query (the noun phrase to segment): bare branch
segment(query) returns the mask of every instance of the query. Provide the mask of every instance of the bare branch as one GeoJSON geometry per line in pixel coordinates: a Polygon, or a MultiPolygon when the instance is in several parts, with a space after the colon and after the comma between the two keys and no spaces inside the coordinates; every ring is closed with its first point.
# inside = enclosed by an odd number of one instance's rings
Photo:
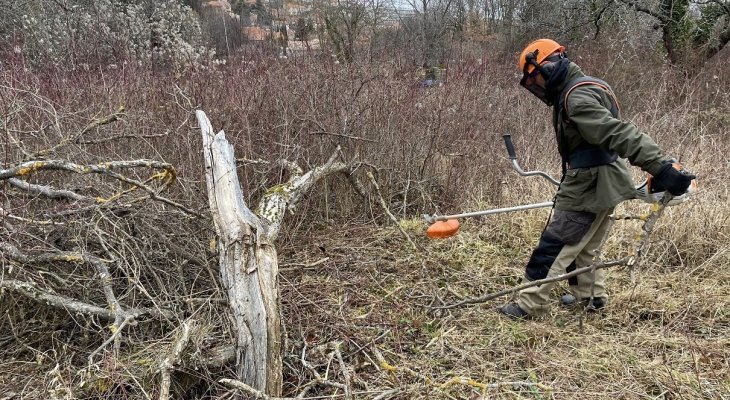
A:
{"type": "Polygon", "coordinates": [[[113,334],[101,345],[88,356],[88,365],[93,365],[93,358],[101,351],[114,341],[116,343],[118,338],[121,334],[123,328],[134,320],[134,316],[128,314],[121,323],[117,327],[116,322],[112,330],[113,334]]]}
{"type": "Polygon", "coordinates": [[[152,160],[143,160],[123,161],[116,161],[92,165],[82,165],[69,162],[62,160],[40,160],[23,162],[7,169],[0,169],[0,180],[9,178],[26,176],[41,170],[60,170],[82,174],[107,174],[115,177],[120,175],[112,171],[115,169],[122,169],[146,167],[161,170],[171,174],[171,179],[175,179],[176,173],[171,164],[161,162],[152,160]]]}
{"type": "MultiPolygon", "coordinates": [[[[303,398],[312,387],[317,384],[334,387],[343,390],[347,399],[349,397],[350,391],[348,384],[344,384],[337,382],[331,381],[321,375],[314,366],[311,365],[305,358],[307,348],[306,343],[302,350],[301,361],[302,365],[312,373],[315,379],[307,384],[302,392],[296,398],[303,398]]],[[[343,373],[347,382],[350,379],[345,369],[343,373]]],[[[341,366],[344,366],[344,360],[341,366]]]]}
{"type": "Polygon", "coordinates": [[[50,293],[38,288],[34,283],[8,279],[0,280],[0,288],[12,290],[20,293],[30,298],[57,308],[61,308],[74,313],[96,316],[105,320],[115,320],[115,314],[106,309],[76,300],[71,298],[50,293]]]}
{"type": "Polygon", "coordinates": [[[347,139],[363,141],[367,142],[378,143],[378,141],[376,140],[354,136],[344,134],[332,133],[324,131],[319,131],[317,132],[312,132],[311,135],[326,135],[338,137],[347,139]]]}
{"type": "Polygon", "coordinates": [[[82,140],[77,140],[76,143],[81,144],[99,144],[117,140],[122,139],[127,139],[131,138],[140,139],[145,139],[161,137],[166,137],[168,133],[154,134],[145,134],[147,135],[139,134],[134,134],[131,133],[127,134],[120,134],[98,139],[82,140]]]}
{"type": "Polygon", "coordinates": [[[334,344],[334,351],[341,369],[345,381],[344,385],[345,399],[348,400],[352,399],[350,377],[343,359],[340,349],[340,342],[334,344]]]}
{"type": "Polygon", "coordinates": [[[388,208],[386,203],[384,199],[381,194],[379,186],[372,173],[369,172],[367,175],[371,182],[375,187],[379,198],[379,202],[382,208],[389,218],[396,226],[416,251],[422,250],[411,238],[405,230],[401,227],[396,218],[388,208]]]}
{"type": "MultiPolygon", "coordinates": [[[[8,219],[12,219],[17,221],[21,221],[27,223],[42,225],[49,225],[54,224],[54,221],[48,220],[27,219],[10,213],[6,210],[0,206],[0,218],[5,225],[9,224],[8,219]]],[[[8,228],[9,230],[13,230],[12,228],[8,228]]],[[[59,225],[63,225],[60,222],[59,225]]]]}
{"type": "Polygon", "coordinates": [[[109,310],[86,304],[73,299],[45,292],[38,288],[32,283],[28,282],[12,281],[22,283],[22,285],[13,285],[9,286],[31,298],[48,303],[53,306],[87,314],[96,315],[108,320],[116,320],[115,325],[119,326],[124,318],[130,315],[136,318],[145,315],[152,315],[156,317],[168,317],[164,311],[143,309],[131,309],[123,310],[119,302],[116,298],[111,288],[110,274],[103,260],[96,257],[74,252],[64,252],[48,253],[31,256],[23,253],[19,249],[7,242],[0,242],[0,248],[5,256],[14,261],[25,264],[34,264],[56,262],[87,263],[93,266],[99,273],[108,304],[109,310]],[[100,309],[105,311],[99,313],[100,309]]]}
{"type": "MultiPolygon", "coordinates": [[[[62,160],[38,160],[24,162],[7,169],[0,170],[0,180],[29,175],[41,170],[58,170],[72,172],[84,175],[92,173],[106,175],[123,182],[127,183],[148,193],[151,199],[159,201],[174,207],[188,214],[203,219],[203,215],[167,198],[160,196],[158,192],[169,186],[176,180],[177,174],[172,164],[147,159],[128,161],[116,161],[90,165],[82,165],[62,160]],[[125,176],[114,171],[116,169],[140,168],[141,166],[162,171],[149,178],[146,182],[142,182],[125,176]],[[145,183],[158,179],[162,184],[162,188],[154,189],[145,183]]],[[[129,190],[114,195],[107,199],[97,198],[97,202],[102,203],[117,199],[122,195],[129,192],[129,190]]]]}
{"type": "Polygon", "coordinates": [[[180,362],[182,351],[187,347],[191,334],[191,330],[195,330],[197,327],[196,321],[185,321],[182,326],[182,331],[180,337],[176,340],[172,350],[160,363],[160,369],[161,379],[159,400],[165,400],[169,399],[170,392],[171,376],[170,371],[180,362]]]}
{"type": "Polygon", "coordinates": [[[618,0],[621,2],[631,7],[640,12],[642,12],[653,17],[657,19],[664,24],[667,24],[671,22],[665,15],[643,6],[632,0],[618,0]]]}
{"type": "Polygon", "coordinates": [[[30,193],[53,199],[65,199],[77,201],[88,200],[89,198],[78,194],[72,191],[57,189],[47,186],[29,183],[26,181],[16,178],[9,178],[8,183],[12,186],[30,193]]]}
{"type": "Polygon", "coordinates": [[[269,396],[262,392],[238,380],[230,379],[220,379],[218,382],[228,387],[240,390],[254,397],[252,399],[271,400],[296,400],[295,398],[291,398],[287,397],[286,398],[269,396]]]}
{"type": "Polygon", "coordinates": [[[260,201],[257,210],[257,214],[266,219],[270,224],[267,234],[269,241],[275,240],[278,235],[284,215],[286,211],[293,211],[296,207],[302,195],[310,190],[312,186],[324,178],[334,173],[345,172],[349,172],[351,168],[348,164],[335,161],[340,154],[340,147],[338,146],[325,164],[317,167],[301,175],[295,174],[285,183],[270,188],[260,201]]]}
{"type": "Polygon", "coordinates": [[[0,248],[8,254],[13,260],[28,264],[31,263],[61,261],[70,262],[81,262],[91,264],[96,270],[99,275],[111,314],[115,315],[115,327],[118,327],[127,314],[122,308],[117,299],[111,287],[111,275],[103,261],[95,257],[78,253],[64,252],[45,254],[33,257],[28,256],[19,251],[16,247],[8,243],[0,243],[0,248]]]}
{"type": "Polygon", "coordinates": [[[117,121],[124,113],[124,106],[120,106],[118,110],[110,115],[107,116],[100,119],[95,119],[80,131],[78,133],[71,135],[49,149],[43,150],[31,156],[31,158],[41,158],[75,141],[91,130],[97,127],[117,121]]]}

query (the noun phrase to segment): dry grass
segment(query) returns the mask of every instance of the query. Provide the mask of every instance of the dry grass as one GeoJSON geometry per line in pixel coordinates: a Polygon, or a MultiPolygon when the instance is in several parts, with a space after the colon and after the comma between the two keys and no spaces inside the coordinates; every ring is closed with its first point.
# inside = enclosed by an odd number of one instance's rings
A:
{"type": "MultiPolygon", "coordinates": [[[[170,161],[178,170],[177,186],[164,194],[196,210],[207,210],[198,135],[191,111],[200,106],[236,145],[236,156],[247,160],[287,158],[307,169],[321,163],[339,143],[347,157],[375,165],[384,196],[405,230],[428,251],[416,253],[373,202],[358,198],[347,184],[332,178],[303,201],[280,238],[281,289],[286,329],[285,393],[296,396],[314,377],[301,358],[331,381],[345,382],[345,374],[333,353],[338,342],[356,398],[371,399],[391,389],[389,398],[408,399],[498,398],[537,399],[727,399],[730,391],[730,354],[728,189],[730,144],[725,135],[730,117],[727,69],[712,67],[689,79],[672,71],[652,70],[656,82],[634,74],[636,58],[612,66],[626,115],[699,176],[701,190],[690,203],[669,210],[655,230],[651,247],[633,282],[625,269],[610,270],[610,304],[603,314],[587,316],[580,329],[579,313],[554,306],[551,315],[524,323],[505,320],[492,310],[494,303],[439,312],[433,306],[514,286],[548,216],[546,209],[465,221],[460,235],[444,241],[426,241],[418,214],[474,210],[550,200],[555,188],[540,178],[521,178],[510,170],[500,135],[512,132],[523,168],[559,172],[547,108],[515,87],[511,62],[466,60],[450,65],[448,84],[434,90],[417,89],[413,67],[394,63],[340,66],[327,62],[253,60],[180,76],[133,68],[114,71],[34,74],[10,64],[1,72],[0,107],[6,129],[3,137],[4,169],[82,129],[94,117],[128,106],[122,122],[100,127],[52,156],[81,163],[146,158],[170,161]],[[478,384],[526,383],[481,391],[478,384]],[[452,381],[456,377],[472,378],[472,385],[452,381]]],[[[177,338],[180,322],[193,317],[203,330],[175,376],[174,390],[182,398],[219,398],[228,392],[216,380],[232,376],[229,365],[203,365],[212,350],[231,343],[225,298],[217,280],[216,256],[208,250],[213,235],[210,221],[192,218],[155,202],[127,195],[107,208],[81,209],[75,202],[47,200],[1,186],[2,207],[28,220],[0,226],[2,238],[29,253],[76,250],[113,259],[113,286],[124,305],[168,309],[173,317],[146,320],[125,329],[119,352],[104,351],[90,368],[86,358],[111,335],[105,322],[46,306],[7,291],[0,294],[0,398],[11,392],[27,398],[145,398],[157,396],[159,359],[177,338]],[[76,211],[50,226],[38,224],[47,214],[76,211]]],[[[104,295],[92,268],[72,263],[40,264],[12,262],[2,255],[2,278],[23,278],[53,292],[104,306],[104,295]]],[[[120,191],[119,183],[104,177],[41,172],[31,182],[73,189],[82,195],[108,197],[120,191]]],[[[276,164],[243,162],[239,171],[246,198],[253,202],[267,188],[287,178],[276,164]]],[[[606,247],[607,257],[618,256],[632,246],[636,222],[618,222],[606,247]]],[[[317,383],[307,396],[342,398],[342,391],[317,383]]],[[[619,212],[637,212],[646,206],[627,203],[619,212]]],[[[587,60],[586,72],[602,70],[587,60]]],[[[141,181],[150,176],[146,170],[133,176],[141,181]]]]}
{"type": "MultiPolygon", "coordinates": [[[[580,311],[562,309],[558,305],[559,287],[556,291],[555,306],[550,314],[534,321],[516,322],[504,318],[492,309],[498,302],[441,312],[434,306],[495,291],[515,284],[548,212],[537,210],[519,218],[493,216],[465,224],[458,236],[443,241],[429,241],[423,236],[424,224],[414,221],[406,224],[414,238],[427,248],[427,253],[413,253],[396,229],[340,229],[320,237],[320,247],[290,248],[282,258],[314,261],[328,256],[328,261],[308,270],[293,270],[282,273],[286,320],[293,349],[299,348],[305,340],[309,348],[340,340],[351,353],[377,338],[377,341],[351,357],[351,373],[361,391],[399,388],[398,399],[487,398],[562,399],[654,399],[658,398],[723,399],[730,393],[728,348],[730,331],[728,265],[730,254],[726,239],[694,265],[675,265],[666,247],[670,245],[681,253],[683,246],[660,239],[669,227],[693,216],[666,215],[645,261],[636,270],[634,284],[627,269],[611,269],[608,281],[611,302],[605,311],[597,315],[588,315],[580,327],[580,311]],[[455,377],[466,377],[480,383],[527,382],[544,385],[532,387],[509,386],[483,391],[475,384],[446,384],[455,377]],[[376,347],[396,370],[391,372],[379,365],[371,348],[376,347]]],[[[614,253],[629,249],[619,244],[639,226],[630,221],[615,231],[607,250],[614,253]]],[[[297,386],[307,382],[306,374],[291,382],[288,390],[295,394],[297,386]]],[[[718,234],[727,237],[727,227],[719,227],[718,234]]]]}

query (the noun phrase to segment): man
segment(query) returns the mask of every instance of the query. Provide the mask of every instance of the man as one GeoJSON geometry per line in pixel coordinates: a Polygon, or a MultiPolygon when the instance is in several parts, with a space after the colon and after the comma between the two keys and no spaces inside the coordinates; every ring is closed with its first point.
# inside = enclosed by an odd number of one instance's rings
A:
{"type": "MultiPolygon", "coordinates": [[[[539,39],[529,44],[520,54],[519,67],[523,74],[521,85],[549,106],[553,106],[553,121],[558,147],[563,163],[563,177],[555,199],[553,214],[527,264],[524,279],[528,281],[540,280],[591,265],[598,249],[609,229],[609,216],[619,202],[635,198],[635,191],[628,168],[620,158],[624,158],[653,176],[652,183],[675,195],[681,195],[686,192],[695,176],[676,169],[651,138],[637,129],[632,123],[620,120],[618,104],[609,85],[597,79],[585,76],[579,67],[567,59],[563,46],[550,39],[539,39]]],[[[586,273],[569,280],[570,293],[560,297],[563,305],[587,304],[592,298],[592,309],[603,309],[607,301],[603,269],[598,269],[594,274],[586,273]]],[[[499,308],[500,312],[512,318],[527,318],[544,313],[549,309],[549,294],[553,284],[545,284],[521,290],[516,300],[499,308]]]]}

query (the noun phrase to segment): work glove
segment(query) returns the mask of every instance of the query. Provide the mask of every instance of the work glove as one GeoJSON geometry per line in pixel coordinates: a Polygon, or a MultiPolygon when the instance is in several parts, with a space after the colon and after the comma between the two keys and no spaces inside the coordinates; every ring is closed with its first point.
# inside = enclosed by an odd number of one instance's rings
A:
{"type": "Polygon", "coordinates": [[[684,170],[679,170],[674,167],[672,161],[662,161],[663,165],[658,173],[653,177],[652,186],[652,191],[654,192],[669,191],[669,193],[675,196],[679,196],[687,192],[692,180],[696,178],[696,176],[684,170]]]}

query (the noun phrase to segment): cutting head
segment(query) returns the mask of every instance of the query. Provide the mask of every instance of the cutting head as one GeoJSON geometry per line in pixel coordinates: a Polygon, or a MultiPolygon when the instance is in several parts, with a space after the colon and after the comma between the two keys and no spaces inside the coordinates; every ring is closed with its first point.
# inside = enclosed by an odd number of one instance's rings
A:
{"type": "Polygon", "coordinates": [[[458,232],[460,224],[457,219],[449,219],[445,221],[439,221],[435,222],[427,228],[426,235],[430,238],[446,238],[450,237],[454,235],[458,232]]]}

